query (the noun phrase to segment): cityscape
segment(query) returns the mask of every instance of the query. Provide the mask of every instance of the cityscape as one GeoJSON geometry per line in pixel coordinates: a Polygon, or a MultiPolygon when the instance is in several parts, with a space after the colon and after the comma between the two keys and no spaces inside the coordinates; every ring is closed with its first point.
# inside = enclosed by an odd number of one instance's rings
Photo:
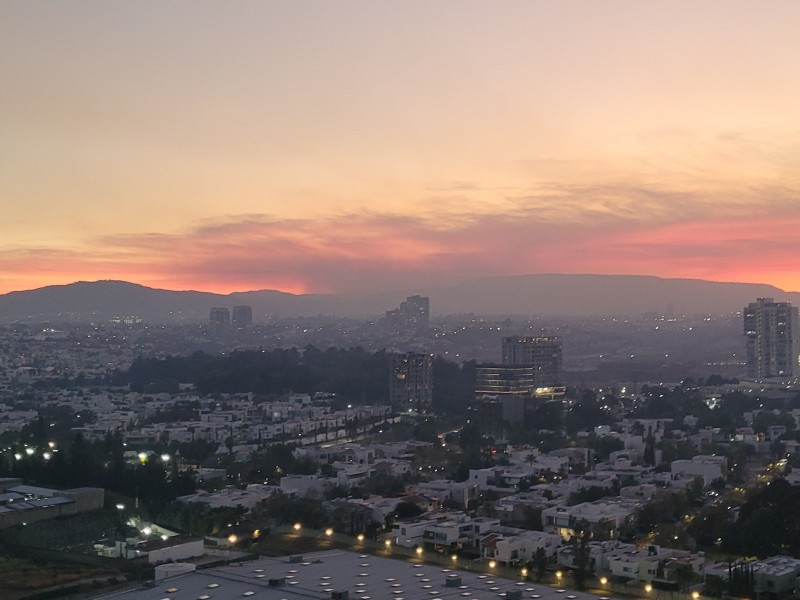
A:
{"type": "Polygon", "coordinates": [[[8,1],[0,3],[0,328],[0,600],[561,600],[793,600],[800,597],[800,264],[800,78],[800,4],[789,0],[609,1],[244,0],[233,2],[8,1]]]}
{"type": "MultiPolygon", "coordinates": [[[[293,567],[349,558],[325,597],[365,597],[358,580],[360,561],[369,556],[379,571],[394,576],[391,560],[444,569],[443,584],[464,597],[485,598],[482,578],[492,577],[501,593],[557,594],[562,589],[605,595],[781,598],[793,594],[800,563],[794,528],[800,405],[800,332],[796,305],[760,297],[733,314],[701,317],[653,315],[598,320],[605,328],[563,319],[440,317],[428,297],[413,295],[369,320],[322,318],[276,320],[245,305],[209,306],[206,321],[156,326],[135,315],[98,322],[7,322],[0,327],[3,402],[0,406],[0,522],[7,575],[3,597],[163,597],[166,588],[199,590],[234,587],[226,594],[287,594],[290,585],[298,597],[323,597],[293,567]],[[686,335],[703,326],[734,331],[729,361],[667,363],[664,348],[642,333],[672,327],[686,335]],[[611,334],[632,353],[626,366],[599,357],[611,334]],[[638,379],[655,352],[662,357],[657,379],[638,379]],[[582,353],[568,338],[582,328],[582,353]],[[588,352],[599,367],[587,371],[588,352]]],[[[712,343],[728,345],[717,332],[712,343]]]]}

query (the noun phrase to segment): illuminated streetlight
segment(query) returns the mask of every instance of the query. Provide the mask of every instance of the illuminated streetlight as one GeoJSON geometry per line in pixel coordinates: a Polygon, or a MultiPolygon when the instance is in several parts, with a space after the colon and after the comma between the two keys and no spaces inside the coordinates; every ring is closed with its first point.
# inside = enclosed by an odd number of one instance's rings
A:
{"type": "Polygon", "coordinates": [[[230,534],[227,539],[228,541],[231,545],[235,544],[238,540],[238,536],[234,534],[230,534]]]}
{"type": "Polygon", "coordinates": [[[115,505],[118,510],[123,510],[125,509],[125,505],[121,503],[119,503],[115,505]]]}
{"type": "Polygon", "coordinates": [[[359,533],[357,536],[357,541],[359,542],[363,542],[365,538],[364,534],[363,533],[359,533]]]}
{"type": "Polygon", "coordinates": [[[33,455],[35,451],[35,449],[30,447],[26,447],[25,449],[25,453],[29,456],[33,455]]]}
{"type": "Polygon", "coordinates": [[[254,539],[258,539],[259,538],[261,534],[260,529],[255,529],[252,534],[252,538],[254,539]]]}
{"type": "Polygon", "coordinates": [[[559,569],[555,574],[558,580],[559,580],[562,578],[563,574],[559,569]]]}
{"type": "Polygon", "coordinates": [[[20,453],[15,453],[14,456],[16,460],[21,460],[22,458],[22,454],[20,453]]]}
{"type": "Polygon", "coordinates": [[[645,592],[650,593],[652,590],[653,589],[652,585],[648,583],[644,587],[645,592]]]}
{"type": "Polygon", "coordinates": [[[497,564],[495,560],[490,560],[488,564],[489,568],[494,569],[497,565],[497,564]]]}
{"type": "Polygon", "coordinates": [[[162,454],[161,457],[160,457],[163,462],[169,462],[171,458],[170,455],[165,453],[166,454],[162,454]]]}
{"type": "Polygon", "coordinates": [[[607,577],[603,576],[599,579],[600,584],[604,586],[607,585],[608,581],[607,577]]]}
{"type": "Polygon", "coordinates": [[[387,550],[391,547],[392,543],[390,539],[386,539],[384,542],[384,544],[387,550]]]}
{"type": "Polygon", "coordinates": [[[457,554],[453,554],[452,553],[451,558],[454,562],[457,561],[458,557],[457,554]]]}
{"type": "Polygon", "coordinates": [[[43,455],[43,459],[45,460],[49,460],[51,457],[52,456],[50,452],[44,452],[43,455]]]}
{"type": "Polygon", "coordinates": [[[423,548],[420,546],[418,546],[415,550],[417,556],[421,556],[423,553],[423,548]]]}
{"type": "Polygon", "coordinates": [[[520,572],[520,573],[523,578],[528,576],[528,569],[526,568],[522,568],[520,572]]]}
{"type": "Polygon", "coordinates": [[[700,596],[700,593],[697,591],[693,591],[691,595],[693,599],[694,600],[698,600],[700,596]]]}
{"type": "Polygon", "coordinates": [[[332,528],[326,528],[324,534],[329,537],[333,535],[334,531],[332,528]]]}
{"type": "Polygon", "coordinates": [[[297,522],[299,523],[295,523],[293,526],[294,531],[298,532],[300,531],[302,527],[301,523],[297,522]]]}

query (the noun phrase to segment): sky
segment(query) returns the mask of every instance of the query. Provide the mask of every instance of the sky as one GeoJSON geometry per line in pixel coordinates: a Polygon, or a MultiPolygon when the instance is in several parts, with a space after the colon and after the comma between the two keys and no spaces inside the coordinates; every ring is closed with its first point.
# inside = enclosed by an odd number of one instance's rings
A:
{"type": "Polygon", "coordinates": [[[632,274],[772,284],[790,292],[800,289],[800,4],[795,0],[764,3],[738,0],[474,1],[466,0],[161,2],[4,0],[0,14],[0,293],[84,280],[120,279],[160,288],[227,292],[268,289],[299,293],[366,293],[447,285],[483,276],[540,273],[632,274]]]}

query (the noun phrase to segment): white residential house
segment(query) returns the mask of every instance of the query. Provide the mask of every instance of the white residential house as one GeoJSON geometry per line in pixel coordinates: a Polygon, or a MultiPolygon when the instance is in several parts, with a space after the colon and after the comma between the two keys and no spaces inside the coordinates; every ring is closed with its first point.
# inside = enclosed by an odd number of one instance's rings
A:
{"type": "Polygon", "coordinates": [[[512,566],[525,563],[533,559],[535,554],[540,548],[544,550],[548,558],[552,558],[555,554],[562,541],[559,535],[535,531],[518,530],[513,533],[503,533],[497,532],[490,533],[480,540],[481,557],[487,560],[494,560],[505,566],[512,566]]]}
{"type": "Polygon", "coordinates": [[[545,532],[559,534],[564,540],[568,540],[575,535],[575,527],[578,522],[585,521],[588,525],[595,539],[615,539],[619,534],[620,528],[632,522],[635,511],[639,503],[631,500],[625,500],[616,498],[583,503],[569,507],[565,506],[557,506],[546,508],[542,511],[542,525],[545,532]]]}
{"type": "Polygon", "coordinates": [[[675,475],[686,477],[702,477],[706,487],[713,481],[717,479],[725,479],[727,471],[727,458],[723,456],[705,455],[698,455],[689,460],[676,460],[671,463],[671,472],[675,475]]]}

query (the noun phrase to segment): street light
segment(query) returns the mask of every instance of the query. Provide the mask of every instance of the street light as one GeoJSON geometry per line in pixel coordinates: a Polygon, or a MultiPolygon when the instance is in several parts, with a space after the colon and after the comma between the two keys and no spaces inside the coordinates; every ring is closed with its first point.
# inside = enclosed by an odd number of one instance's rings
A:
{"type": "Polygon", "coordinates": [[[651,584],[649,583],[647,583],[644,587],[645,592],[649,593],[651,592],[653,588],[651,584]]]}
{"type": "Polygon", "coordinates": [[[528,576],[528,569],[523,567],[520,572],[520,575],[524,578],[528,576]]]}
{"type": "Polygon", "coordinates": [[[326,536],[329,537],[333,535],[334,531],[332,528],[326,528],[324,533],[325,533],[326,536]]]}
{"type": "Polygon", "coordinates": [[[495,560],[490,560],[488,564],[489,568],[494,569],[497,565],[497,564],[495,560]]]}
{"type": "Polygon", "coordinates": [[[359,533],[357,536],[357,541],[359,542],[363,542],[365,538],[364,534],[363,533],[359,533]]]}
{"type": "Polygon", "coordinates": [[[300,531],[302,527],[301,523],[297,522],[299,523],[295,523],[293,526],[294,531],[298,532],[300,531]]]}
{"type": "Polygon", "coordinates": [[[604,586],[607,585],[608,581],[607,577],[603,576],[599,579],[600,584],[604,586]]]}
{"type": "Polygon", "coordinates": [[[421,546],[417,546],[417,547],[415,550],[416,553],[418,557],[421,557],[423,553],[423,549],[421,546]]]}

